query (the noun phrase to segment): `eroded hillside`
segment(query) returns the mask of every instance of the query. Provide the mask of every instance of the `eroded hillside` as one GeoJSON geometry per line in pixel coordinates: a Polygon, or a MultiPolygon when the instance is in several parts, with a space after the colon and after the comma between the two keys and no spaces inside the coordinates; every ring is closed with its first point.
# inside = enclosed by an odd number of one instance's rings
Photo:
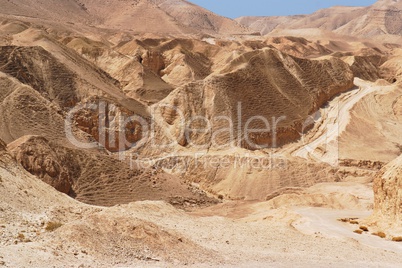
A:
{"type": "Polygon", "coordinates": [[[264,18],[243,17],[236,21],[222,17],[184,0],[141,0],[101,1],[97,0],[37,1],[0,1],[0,197],[0,266],[18,267],[51,265],[59,267],[138,266],[234,266],[238,267],[293,266],[348,266],[352,263],[363,266],[398,266],[402,261],[402,247],[396,242],[401,235],[400,216],[400,190],[402,109],[402,73],[400,37],[400,1],[382,0],[369,7],[335,7],[300,16],[264,18]]]}

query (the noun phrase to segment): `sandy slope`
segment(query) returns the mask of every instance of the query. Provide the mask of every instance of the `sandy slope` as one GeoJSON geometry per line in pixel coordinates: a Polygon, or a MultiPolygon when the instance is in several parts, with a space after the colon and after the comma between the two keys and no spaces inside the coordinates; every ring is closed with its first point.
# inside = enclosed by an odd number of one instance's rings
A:
{"type": "MultiPolygon", "coordinates": [[[[24,267],[28,265],[39,267],[54,265],[60,267],[78,266],[83,263],[91,266],[108,265],[116,265],[120,263],[127,263],[131,266],[139,262],[156,258],[174,263],[176,259],[183,263],[192,260],[206,259],[209,254],[213,257],[214,253],[204,249],[188,240],[181,240],[181,234],[175,231],[161,227],[158,223],[143,220],[136,216],[138,209],[127,207],[123,209],[117,208],[110,209],[85,205],[74,200],[56,191],[51,187],[24,171],[21,166],[17,165],[1,144],[0,157],[0,193],[2,197],[0,201],[0,261],[8,267],[24,267]],[[54,232],[45,229],[51,223],[61,223],[61,227],[54,232]],[[176,253],[172,249],[177,247],[176,253]]],[[[158,207],[167,211],[177,211],[172,207],[162,203],[150,204],[145,215],[154,210],[157,215],[158,207]]],[[[138,204],[139,208],[148,204],[138,204]]]]}
{"type": "MultiPolygon", "coordinates": [[[[0,189],[2,195],[1,208],[1,227],[0,260],[5,267],[44,266],[53,265],[59,267],[83,266],[88,267],[150,267],[168,267],[173,265],[177,267],[208,267],[212,266],[229,267],[265,267],[269,265],[289,267],[296,265],[302,267],[320,266],[333,267],[358,265],[368,267],[396,267],[401,261],[401,248],[389,242],[378,243],[378,239],[367,234],[361,235],[353,234],[351,226],[337,221],[338,217],[353,217],[366,215],[365,209],[350,211],[333,211],[323,208],[332,206],[331,201],[327,200],[320,204],[322,209],[281,207],[273,210],[269,203],[228,203],[187,214],[161,202],[143,202],[109,208],[94,207],[80,204],[54,191],[48,186],[24,172],[5,155],[3,150],[0,171],[2,179],[0,189]],[[62,223],[61,227],[52,232],[44,230],[49,221],[62,223]],[[226,212],[224,217],[215,215],[226,212]]],[[[342,185],[323,185],[319,187],[330,194],[336,194],[341,189],[362,202],[358,206],[367,204],[370,198],[366,193],[371,191],[352,184],[342,185]]],[[[340,201],[343,207],[351,207],[348,199],[336,199],[340,201]]],[[[310,190],[312,195],[318,188],[310,190]]]]}

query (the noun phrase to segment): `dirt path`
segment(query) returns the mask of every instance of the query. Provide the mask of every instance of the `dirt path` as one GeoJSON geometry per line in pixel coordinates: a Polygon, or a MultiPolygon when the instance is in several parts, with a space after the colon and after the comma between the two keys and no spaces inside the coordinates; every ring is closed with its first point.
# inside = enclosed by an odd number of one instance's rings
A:
{"type": "Polygon", "coordinates": [[[399,254],[402,254],[402,244],[383,239],[379,237],[372,235],[371,232],[366,232],[362,234],[357,234],[352,231],[359,229],[359,225],[354,225],[338,221],[338,219],[345,218],[367,218],[371,213],[370,211],[342,210],[336,210],[321,208],[305,207],[307,208],[299,208],[294,211],[303,217],[292,225],[303,234],[310,235],[318,234],[328,238],[334,238],[340,240],[353,240],[357,241],[361,244],[376,249],[385,250],[399,254]]]}
{"type": "Polygon", "coordinates": [[[358,88],[343,94],[331,101],[327,107],[321,109],[316,115],[315,126],[312,131],[308,134],[292,148],[298,148],[290,152],[292,156],[316,160],[322,162],[326,162],[332,165],[337,165],[339,160],[338,153],[338,138],[346,128],[350,120],[350,111],[361,99],[368,95],[381,89],[383,87],[375,86],[371,83],[355,78],[355,84],[358,88]]]}

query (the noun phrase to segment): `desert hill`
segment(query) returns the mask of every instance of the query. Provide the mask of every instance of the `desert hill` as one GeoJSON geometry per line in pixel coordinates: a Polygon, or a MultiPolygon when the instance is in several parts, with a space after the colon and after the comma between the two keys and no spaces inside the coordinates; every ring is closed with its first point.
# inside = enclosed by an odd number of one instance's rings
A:
{"type": "Polygon", "coordinates": [[[326,9],[320,10],[310,15],[293,16],[285,17],[243,17],[236,19],[239,23],[261,32],[261,34],[267,34],[277,29],[318,29],[326,31],[332,31],[339,34],[352,36],[369,37],[383,35],[395,35],[400,36],[402,33],[402,18],[400,15],[402,11],[402,2],[389,0],[380,0],[371,6],[367,7],[333,7],[326,9]]]}
{"type": "MultiPolygon", "coordinates": [[[[158,176],[151,170],[132,171],[129,165],[107,155],[105,149],[116,150],[119,146],[109,144],[107,139],[99,146],[99,150],[85,151],[78,149],[67,140],[65,120],[70,109],[79,104],[85,105],[105,103],[109,113],[105,122],[109,125],[117,113],[110,108],[115,107],[128,116],[135,114],[147,118],[147,111],[144,105],[132,99],[127,99],[119,87],[119,82],[72,50],[54,42],[46,43],[46,38],[41,40],[52,53],[40,46],[25,47],[19,46],[3,46],[0,53],[1,63],[0,82],[2,86],[1,97],[1,129],[0,136],[16,150],[14,155],[25,169],[59,190],[83,202],[107,206],[141,200],[149,200],[154,196],[158,200],[163,199],[181,206],[187,200],[197,203],[201,192],[191,191],[186,184],[166,174],[161,174],[160,180],[155,180],[158,176]],[[64,51],[54,58],[54,50],[64,51]],[[110,188],[104,188],[106,180],[110,182],[110,188]],[[100,189],[96,185],[98,180],[102,180],[100,189]],[[33,135],[44,136],[36,138],[24,135],[33,135]]],[[[94,116],[90,118],[84,109],[73,118],[72,132],[80,141],[91,142],[100,140],[98,112],[90,109],[94,116]]],[[[135,142],[138,138],[139,129],[135,124],[125,125],[130,142],[135,142]]],[[[111,127],[105,135],[121,131],[111,127]]]]}
{"type": "MultiPolygon", "coordinates": [[[[107,103],[108,112],[106,118],[113,119],[106,124],[113,126],[116,114],[115,107],[125,116],[140,115],[148,119],[148,112],[161,104],[174,104],[185,113],[186,118],[197,115],[215,116],[226,115],[241,127],[245,127],[245,118],[262,113],[268,118],[286,116],[279,124],[280,131],[277,136],[278,146],[299,140],[306,119],[334,96],[353,87],[353,76],[376,80],[385,53],[374,45],[356,42],[351,46],[347,42],[333,41],[318,42],[292,36],[233,41],[216,38],[201,40],[185,38],[138,38],[127,35],[117,36],[113,34],[106,40],[98,38],[98,34],[89,37],[77,32],[66,32],[60,36],[54,25],[45,30],[34,23],[5,20],[3,27],[9,29],[9,45],[2,48],[3,58],[4,86],[15,83],[15,94],[23,94],[18,88],[23,87],[44,102],[31,109],[32,103],[11,100],[6,90],[4,108],[23,119],[16,123],[4,116],[3,139],[10,143],[26,135],[42,136],[51,143],[50,148],[71,147],[70,142],[65,140],[64,120],[71,104],[92,104],[107,103]],[[242,122],[237,121],[237,101],[242,99],[242,122]],[[40,117],[38,111],[48,111],[40,117]],[[63,94],[56,94],[55,89],[60,90],[63,94]],[[35,44],[34,48],[24,44],[35,44]],[[24,73],[18,72],[23,67],[24,73]],[[72,83],[59,82],[66,80],[72,83]]],[[[229,170],[224,169],[188,170],[183,174],[173,173],[172,181],[202,182],[202,189],[208,189],[213,196],[221,194],[227,197],[262,199],[283,187],[308,187],[318,182],[339,180],[337,172],[320,164],[309,167],[296,159],[290,171],[249,173],[240,169],[229,170]],[[272,183],[260,187],[258,191],[252,190],[254,184],[261,184],[264,176],[272,177],[272,183]],[[298,180],[279,180],[287,175],[300,174],[298,180]],[[240,177],[248,178],[249,188],[242,187],[240,177]],[[225,185],[231,183],[237,184],[229,190],[225,185]],[[206,178],[200,178],[195,172],[202,172],[206,178]],[[232,173],[237,175],[229,179],[224,175],[232,173]]],[[[134,153],[154,157],[167,153],[184,150],[191,154],[194,147],[190,142],[200,143],[211,149],[210,135],[190,134],[191,141],[184,139],[180,134],[179,122],[176,115],[167,109],[157,109],[156,120],[162,123],[156,130],[157,143],[176,141],[178,145],[172,148],[164,149],[147,146],[151,141],[134,153]]],[[[108,205],[133,201],[138,197],[130,197],[129,187],[124,187],[124,182],[137,185],[132,189],[142,189],[125,174],[126,167],[118,165],[123,174],[116,184],[94,190],[89,186],[97,180],[97,172],[80,179],[76,176],[77,199],[88,203],[108,205]],[[119,200],[113,196],[113,187],[122,191],[119,200]]],[[[83,109],[74,117],[75,133],[84,140],[100,141],[98,112],[83,109]]],[[[125,126],[126,137],[131,143],[142,139],[141,130],[135,124],[125,126]]],[[[105,142],[100,144],[111,153],[124,149],[107,142],[109,135],[119,133],[115,127],[108,127],[105,142]]],[[[258,145],[271,142],[273,138],[269,135],[256,135],[250,139],[258,145]]],[[[95,162],[116,163],[105,156],[94,158],[94,162],[85,162],[76,166],[97,166],[95,162]]],[[[223,133],[215,140],[220,144],[228,142],[228,133],[223,133]]],[[[239,147],[256,148],[244,142],[244,133],[240,133],[239,147]]],[[[162,177],[170,177],[163,172],[173,172],[168,168],[160,170],[162,177]]],[[[216,122],[214,129],[225,127],[225,122],[216,122]]],[[[146,176],[145,184],[152,183],[152,176],[146,176]]],[[[155,192],[156,199],[165,198],[155,192]]],[[[258,127],[263,123],[255,120],[258,127]]],[[[63,154],[55,159],[64,159],[63,154]]],[[[201,161],[210,161],[208,156],[201,161]]],[[[42,167],[38,167],[39,177],[42,167]]]]}
{"type": "MultiPolygon", "coordinates": [[[[226,116],[232,119],[235,129],[244,129],[248,119],[258,115],[267,118],[276,118],[278,131],[276,139],[267,133],[250,135],[250,143],[247,143],[244,131],[234,133],[235,137],[242,137],[231,141],[229,133],[227,133],[211,138],[211,134],[224,127],[227,122],[216,122],[210,133],[196,134],[191,134],[186,141],[184,137],[178,137],[175,132],[180,133],[180,122],[179,114],[169,109],[161,108],[161,113],[166,126],[162,135],[166,137],[173,136],[182,146],[203,145],[208,148],[225,145],[235,141],[241,148],[256,149],[260,146],[273,146],[274,141],[279,146],[298,139],[303,131],[303,123],[307,116],[316,110],[334,96],[353,87],[353,75],[348,65],[342,61],[336,58],[321,61],[302,59],[289,56],[275,49],[263,49],[245,53],[234,59],[217,74],[209,76],[202,82],[192,83],[174,90],[161,104],[171,107],[175,107],[184,112],[186,119],[196,115],[202,115],[208,118],[214,118],[218,116],[226,116]],[[241,119],[238,114],[238,103],[241,99],[242,110],[241,119]],[[286,119],[278,120],[282,115],[286,119]],[[211,104],[205,107],[205,103],[211,104]]],[[[267,126],[260,120],[256,120],[248,127],[255,129],[263,129],[267,126]]]]}
{"type": "MultiPolygon", "coordinates": [[[[72,51],[66,51],[67,55],[61,59],[56,58],[42,47],[20,47],[6,46],[1,48],[0,56],[1,64],[1,83],[7,88],[2,92],[1,107],[2,111],[9,111],[7,116],[1,118],[2,129],[1,134],[2,139],[8,143],[25,135],[43,135],[51,140],[66,140],[64,119],[71,108],[80,103],[94,102],[93,98],[99,101],[99,97],[105,102],[119,106],[129,114],[136,114],[147,118],[147,112],[144,105],[132,99],[126,99],[120,89],[117,81],[72,51]],[[19,118],[18,123],[14,122],[11,118],[19,118]]],[[[73,131],[82,130],[94,136],[91,125],[98,124],[99,119],[93,122],[86,120],[82,121],[77,114],[73,131]]],[[[99,142],[98,132],[95,137],[99,142]]],[[[108,144],[102,144],[110,149],[108,144]]],[[[85,136],[83,132],[79,136],[85,136]]],[[[135,126],[125,126],[131,128],[135,126]]],[[[135,135],[131,138],[135,140],[135,135]]]]}
{"type": "Polygon", "coordinates": [[[155,1],[151,0],[121,1],[78,0],[56,1],[51,0],[33,1],[29,0],[19,1],[14,1],[2,0],[0,4],[2,7],[1,14],[24,17],[45,19],[45,20],[71,24],[80,24],[94,26],[99,28],[123,31],[127,31],[138,34],[151,33],[161,35],[214,34],[244,34],[251,33],[249,29],[230,19],[220,16],[184,0],[161,0],[155,1]]]}
{"type": "Polygon", "coordinates": [[[400,220],[400,189],[402,109],[402,73],[400,35],[400,1],[379,1],[371,7],[334,7],[318,11],[311,15],[266,18],[244,17],[235,21],[224,18],[184,0],[129,0],[111,1],[89,0],[0,0],[0,253],[0,266],[111,267],[213,267],[320,266],[398,267],[402,261],[402,246],[390,239],[402,235],[400,220]],[[269,35],[259,37],[254,31],[269,35]]]}

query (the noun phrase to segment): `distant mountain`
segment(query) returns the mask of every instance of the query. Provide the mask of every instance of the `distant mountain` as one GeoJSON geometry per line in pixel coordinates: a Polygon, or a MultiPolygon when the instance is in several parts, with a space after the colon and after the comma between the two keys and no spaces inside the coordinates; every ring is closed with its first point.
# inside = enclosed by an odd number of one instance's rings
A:
{"type": "Polygon", "coordinates": [[[128,0],[112,1],[90,0],[65,0],[61,1],[53,0],[0,0],[1,9],[0,14],[13,15],[27,17],[31,17],[73,24],[85,24],[97,27],[109,29],[127,30],[137,33],[174,34],[192,34],[196,33],[215,34],[239,34],[250,33],[250,30],[231,19],[220,16],[187,1],[183,0],[128,0]]]}
{"type": "Polygon", "coordinates": [[[275,30],[286,29],[300,29],[315,28],[323,30],[332,31],[336,33],[347,35],[367,37],[386,34],[397,35],[402,35],[402,1],[398,0],[381,0],[368,7],[344,7],[338,6],[320,10],[310,15],[291,16],[279,17],[241,17],[235,20],[248,27],[265,35],[275,30]]]}

